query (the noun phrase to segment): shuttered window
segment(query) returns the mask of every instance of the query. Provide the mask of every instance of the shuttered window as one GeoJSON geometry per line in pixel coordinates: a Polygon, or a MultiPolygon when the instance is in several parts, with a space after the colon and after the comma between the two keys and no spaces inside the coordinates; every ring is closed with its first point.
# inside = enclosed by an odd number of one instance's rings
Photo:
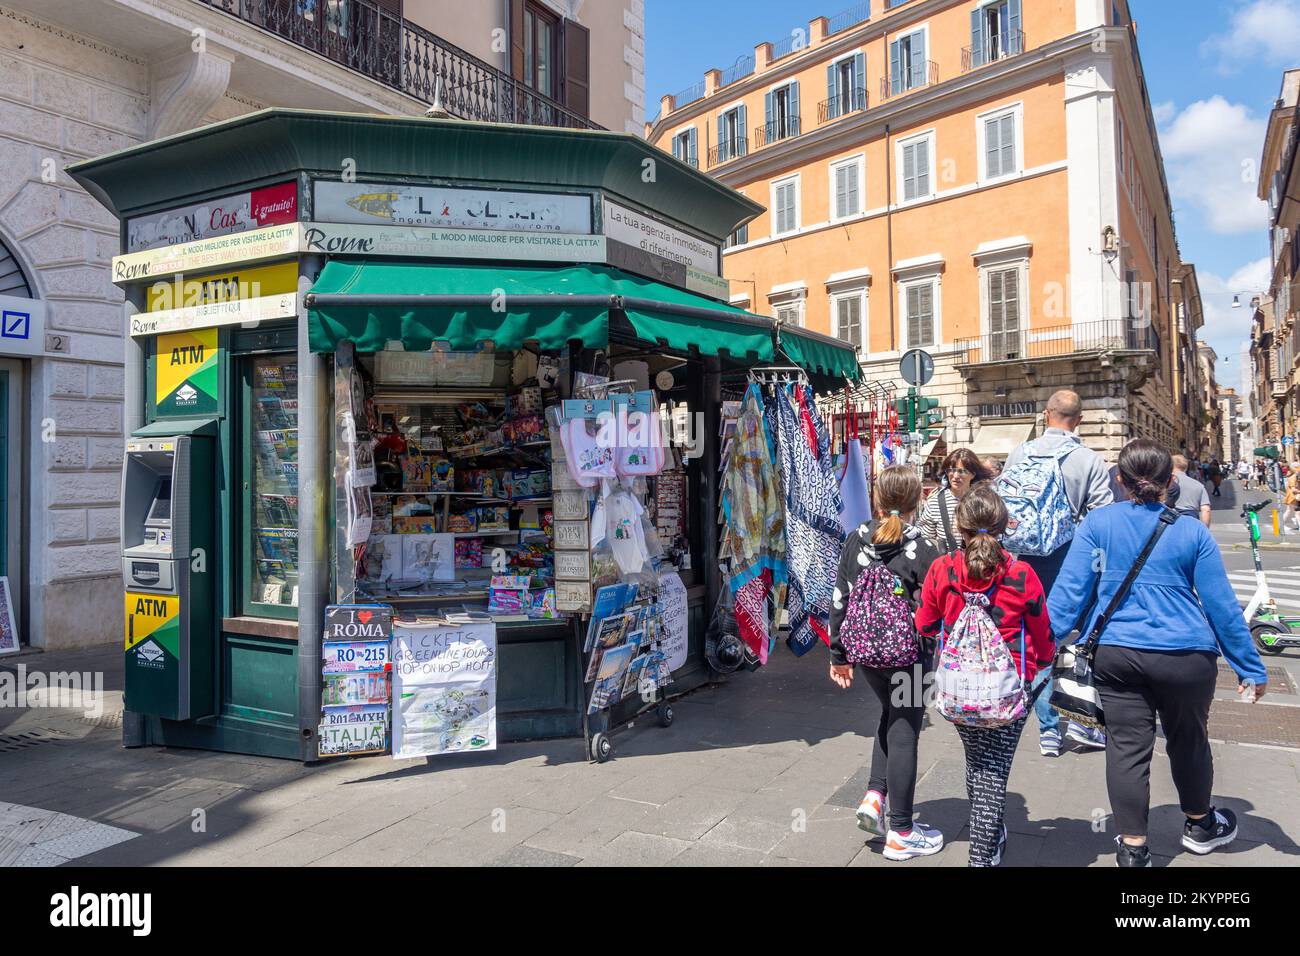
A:
{"type": "Polygon", "coordinates": [[[906,290],[906,339],[908,349],[934,345],[934,287],[932,282],[910,286],[906,290]]]}
{"type": "Polygon", "coordinates": [[[775,218],[774,229],[775,234],[783,234],[795,231],[798,227],[797,183],[794,179],[774,185],[774,214],[775,218]]]}
{"type": "Polygon", "coordinates": [[[860,195],[861,159],[833,166],[834,212],[834,218],[841,219],[860,214],[862,204],[860,195]]]}
{"type": "Polygon", "coordinates": [[[1015,133],[1015,115],[1011,112],[984,120],[985,142],[985,170],[986,178],[995,178],[1017,172],[1015,133]]]}
{"type": "Polygon", "coordinates": [[[849,296],[841,297],[835,300],[836,316],[836,333],[838,338],[850,344],[860,353],[863,349],[862,295],[857,294],[849,296]]]}
{"type": "Polygon", "coordinates": [[[928,139],[920,139],[902,146],[903,201],[908,201],[930,195],[930,152],[928,139]]]}

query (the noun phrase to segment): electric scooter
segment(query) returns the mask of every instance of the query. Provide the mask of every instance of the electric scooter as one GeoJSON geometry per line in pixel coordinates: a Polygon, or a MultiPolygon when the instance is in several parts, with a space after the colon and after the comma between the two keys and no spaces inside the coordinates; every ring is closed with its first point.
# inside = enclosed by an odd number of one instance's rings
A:
{"type": "Polygon", "coordinates": [[[1257,645],[1262,652],[1277,655],[1287,647],[1300,647],[1300,615],[1283,614],[1278,611],[1276,602],[1271,596],[1266,576],[1262,567],[1259,545],[1260,535],[1258,512],[1272,503],[1266,500],[1253,504],[1246,504],[1241,512],[1249,531],[1257,585],[1257,589],[1244,611],[1244,616],[1257,645]]]}

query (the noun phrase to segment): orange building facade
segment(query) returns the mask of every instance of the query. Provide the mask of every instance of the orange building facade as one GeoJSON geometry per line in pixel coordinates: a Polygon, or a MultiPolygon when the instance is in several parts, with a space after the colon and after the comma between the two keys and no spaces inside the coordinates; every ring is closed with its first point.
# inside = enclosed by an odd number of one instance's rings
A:
{"type": "Polygon", "coordinates": [[[866,380],[901,389],[898,360],[907,348],[922,347],[935,358],[936,378],[922,390],[945,410],[944,442],[999,457],[1041,425],[1042,403],[1055,387],[1076,386],[1085,400],[1084,435],[1094,447],[1113,455],[1129,437],[1152,437],[1179,451],[1195,445],[1180,406],[1174,284],[1183,266],[1179,259],[1164,173],[1132,23],[1125,0],[897,0],[880,0],[812,21],[776,43],[765,42],[727,71],[712,70],[694,87],[662,100],[660,116],[646,127],[650,142],[707,171],[768,208],[730,240],[723,259],[733,302],[852,342],[859,350],[866,380]]]}

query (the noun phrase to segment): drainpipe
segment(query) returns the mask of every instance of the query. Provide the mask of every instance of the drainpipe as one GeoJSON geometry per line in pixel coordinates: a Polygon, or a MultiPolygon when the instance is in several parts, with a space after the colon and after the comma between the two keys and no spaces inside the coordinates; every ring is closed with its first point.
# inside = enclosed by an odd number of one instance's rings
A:
{"type": "Polygon", "coordinates": [[[886,124],[884,129],[885,135],[886,199],[887,252],[888,297],[890,321],[890,351],[897,350],[896,335],[895,295],[893,274],[892,231],[892,207],[893,209],[890,134],[890,125],[886,124]]]}
{"type": "MultiPolygon", "coordinates": [[[[145,308],[146,291],[144,285],[134,284],[127,288],[123,308],[123,328],[126,333],[124,356],[124,399],[123,432],[124,448],[127,435],[144,426],[145,408],[144,384],[146,375],[144,351],[142,339],[129,335],[133,317],[145,308]]],[[[144,747],[147,742],[147,722],[144,714],[124,710],[122,720],[122,743],[124,748],[144,747]]]]}
{"type": "MultiPolygon", "coordinates": [[[[321,708],[321,653],[324,610],[330,578],[330,543],[328,512],[334,489],[329,433],[332,423],[332,391],[327,357],[310,351],[307,307],[303,302],[297,314],[299,497],[298,691],[299,752],[304,763],[317,761],[317,737],[321,708]]],[[[300,258],[299,293],[306,293],[325,264],[324,256],[304,256],[300,258]]]]}

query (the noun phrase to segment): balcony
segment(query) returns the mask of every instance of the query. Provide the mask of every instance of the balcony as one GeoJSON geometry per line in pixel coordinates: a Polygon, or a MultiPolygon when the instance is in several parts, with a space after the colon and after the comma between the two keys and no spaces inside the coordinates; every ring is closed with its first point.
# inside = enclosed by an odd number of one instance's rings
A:
{"type": "Polygon", "coordinates": [[[424,102],[432,103],[437,93],[448,112],[463,119],[572,128],[597,129],[601,127],[421,27],[380,7],[374,0],[351,0],[346,4],[307,4],[282,0],[195,0],[263,30],[424,102]]]}
{"type": "Polygon", "coordinates": [[[961,73],[966,73],[978,67],[1023,53],[1027,48],[1024,31],[1014,31],[1004,38],[997,36],[985,36],[983,47],[977,53],[971,45],[962,49],[961,73]]]}
{"type": "Polygon", "coordinates": [[[791,116],[782,120],[778,120],[755,128],[753,144],[755,149],[786,139],[798,136],[801,131],[800,116],[791,116]]]}
{"type": "Polygon", "coordinates": [[[730,85],[752,74],[755,69],[755,61],[753,55],[741,55],[733,65],[722,71],[718,85],[719,89],[730,85]]]}
{"type": "Polygon", "coordinates": [[[867,110],[868,103],[866,91],[864,89],[844,92],[838,96],[825,100],[818,104],[818,121],[819,125],[852,113],[867,110]]]}
{"type": "Polygon", "coordinates": [[[881,77],[880,88],[882,101],[918,89],[924,88],[938,82],[938,64],[934,61],[926,60],[914,65],[906,74],[895,79],[890,77],[881,77]]]}
{"type": "Polygon", "coordinates": [[[725,140],[709,149],[708,158],[709,167],[711,168],[727,161],[744,156],[748,151],[748,143],[746,138],[738,136],[729,140],[725,140]]]}
{"type": "Polygon", "coordinates": [[[961,339],[955,343],[958,352],[965,351],[965,359],[958,358],[958,364],[977,365],[1000,362],[1060,358],[1085,353],[1108,351],[1150,351],[1160,356],[1160,342],[1153,325],[1136,326],[1129,320],[1106,320],[1030,330],[1014,330],[961,339]]]}

